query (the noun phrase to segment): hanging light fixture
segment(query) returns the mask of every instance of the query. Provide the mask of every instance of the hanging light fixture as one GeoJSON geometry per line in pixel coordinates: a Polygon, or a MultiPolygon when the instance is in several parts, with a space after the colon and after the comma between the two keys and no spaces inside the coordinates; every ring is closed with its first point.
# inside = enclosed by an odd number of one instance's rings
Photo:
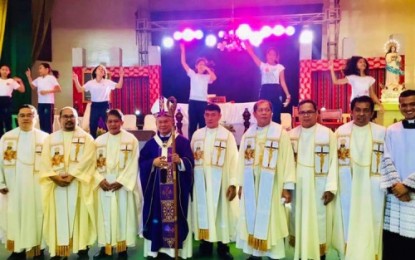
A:
{"type": "Polygon", "coordinates": [[[232,0],[231,15],[231,29],[226,31],[221,31],[218,33],[219,39],[218,38],[217,48],[223,51],[227,50],[228,51],[240,51],[244,49],[245,49],[244,43],[241,41],[244,40],[240,38],[238,34],[238,30],[236,28],[234,18],[234,0],[232,0]]]}

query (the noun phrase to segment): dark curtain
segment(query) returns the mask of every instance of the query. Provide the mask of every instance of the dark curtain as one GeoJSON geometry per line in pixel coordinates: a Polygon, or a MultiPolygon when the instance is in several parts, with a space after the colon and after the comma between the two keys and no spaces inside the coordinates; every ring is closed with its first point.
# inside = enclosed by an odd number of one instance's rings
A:
{"type": "Polygon", "coordinates": [[[50,26],[50,22],[53,8],[55,0],[32,0],[32,19],[33,23],[32,25],[33,37],[32,60],[34,63],[38,58],[40,54],[48,31],[48,27],[50,26]]]}
{"type": "Polygon", "coordinates": [[[26,90],[25,93],[20,93],[15,90],[13,94],[14,108],[15,112],[17,107],[23,104],[31,104],[31,90],[24,72],[32,65],[32,59],[31,55],[32,47],[32,17],[31,10],[32,0],[20,0],[18,1],[9,1],[8,6],[6,22],[5,34],[1,59],[0,63],[9,65],[11,70],[11,75],[19,77],[24,81],[26,90]]]}

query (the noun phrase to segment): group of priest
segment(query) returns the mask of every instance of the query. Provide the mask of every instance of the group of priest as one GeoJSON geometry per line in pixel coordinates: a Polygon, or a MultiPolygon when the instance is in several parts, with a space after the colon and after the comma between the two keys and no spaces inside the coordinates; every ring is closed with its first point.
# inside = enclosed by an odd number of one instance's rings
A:
{"type": "Polygon", "coordinates": [[[279,124],[272,122],[272,104],[264,99],[256,102],[253,109],[256,122],[244,133],[238,149],[233,134],[220,124],[221,114],[220,106],[208,103],[204,112],[206,127],[197,130],[190,141],[174,131],[174,118],[170,111],[162,110],[156,116],[157,134],[140,149],[135,136],[122,129],[123,115],[119,110],[108,110],[106,121],[108,132],[94,139],[77,125],[77,111],[70,107],[61,108],[59,116],[61,129],[49,135],[33,127],[37,109],[28,104],[18,109],[18,127],[6,133],[0,140],[0,226],[6,247],[11,253],[9,259],[44,259],[46,246],[52,259],[65,259],[72,253],[77,253],[79,259],[89,259],[88,249],[97,242],[100,249],[93,259],[103,259],[116,253],[119,259],[128,259],[127,248],[136,246],[137,233],[144,238],[144,256],[150,259],[162,259],[178,255],[182,258],[213,256],[213,243],[217,243],[217,254],[220,259],[233,259],[228,244],[232,242],[251,259],[283,259],[286,255],[286,242],[294,247],[294,259],[324,259],[330,247],[337,251],[341,259],[365,260],[370,259],[410,259],[411,247],[415,241],[415,155],[412,148],[415,144],[415,90],[406,90],[399,96],[399,108],[405,119],[386,128],[371,122],[374,111],[374,102],[364,95],[351,101],[352,121],[342,125],[334,133],[328,128],[318,123],[318,108],[312,100],[303,100],[298,105],[300,125],[287,132],[279,124]],[[199,241],[199,253],[193,256],[192,247],[193,238],[199,241]]]}

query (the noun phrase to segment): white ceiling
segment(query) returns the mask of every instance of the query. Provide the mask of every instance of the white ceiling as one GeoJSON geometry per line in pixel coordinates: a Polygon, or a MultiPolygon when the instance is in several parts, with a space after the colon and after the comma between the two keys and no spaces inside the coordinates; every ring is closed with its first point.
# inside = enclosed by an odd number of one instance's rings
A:
{"type": "Polygon", "coordinates": [[[150,11],[170,11],[181,10],[179,11],[188,10],[203,10],[226,9],[231,9],[233,2],[235,8],[270,6],[297,5],[317,4],[321,4],[328,1],[326,0],[148,0],[148,3],[150,11]]]}

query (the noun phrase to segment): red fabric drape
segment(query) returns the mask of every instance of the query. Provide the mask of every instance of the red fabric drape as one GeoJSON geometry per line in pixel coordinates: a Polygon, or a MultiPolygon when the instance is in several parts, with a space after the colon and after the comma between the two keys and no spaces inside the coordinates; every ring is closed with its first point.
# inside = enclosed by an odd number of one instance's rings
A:
{"type": "MultiPolygon", "coordinates": [[[[128,77],[124,79],[123,89],[119,90],[113,92],[112,101],[112,107],[119,109],[125,114],[134,114],[136,110],[140,110],[141,112],[145,114],[149,113],[151,107],[149,96],[149,86],[148,81],[150,80],[146,77],[128,77]]],[[[118,81],[118,78],[115,78],[115,81],[118,81]]]]}
{"type": "MultiPolygon", "coordinates": [[[[306,99],[311,99],[318,103],[319,107],[325,106],[327,108],[340,108],[346,112],[350,112],[350,99],[351,91],[350,86],[334,86],[331,81],[329,66],[329,60],[300,60],[300,82],[299,97],[300,101],[306,99]]],[[[384,57],[375,57],[373,58],[367,58],[369,65],[369,75],[375,78],[375,91],[380,99],[381,94],[381,87],[385,82],[385,67],[386,65],[384,57]]],[[[333,61],[334,68],[339,78],[344,77],[341,71],[344,68],[347,61],[346,59],[338,59],[333,61]]],[[[402,56],[402,67],[404,66],[405,56],[402,56]]],[[[400,82],[404,82],[404,77],[403,75],[400,82]]]]}

